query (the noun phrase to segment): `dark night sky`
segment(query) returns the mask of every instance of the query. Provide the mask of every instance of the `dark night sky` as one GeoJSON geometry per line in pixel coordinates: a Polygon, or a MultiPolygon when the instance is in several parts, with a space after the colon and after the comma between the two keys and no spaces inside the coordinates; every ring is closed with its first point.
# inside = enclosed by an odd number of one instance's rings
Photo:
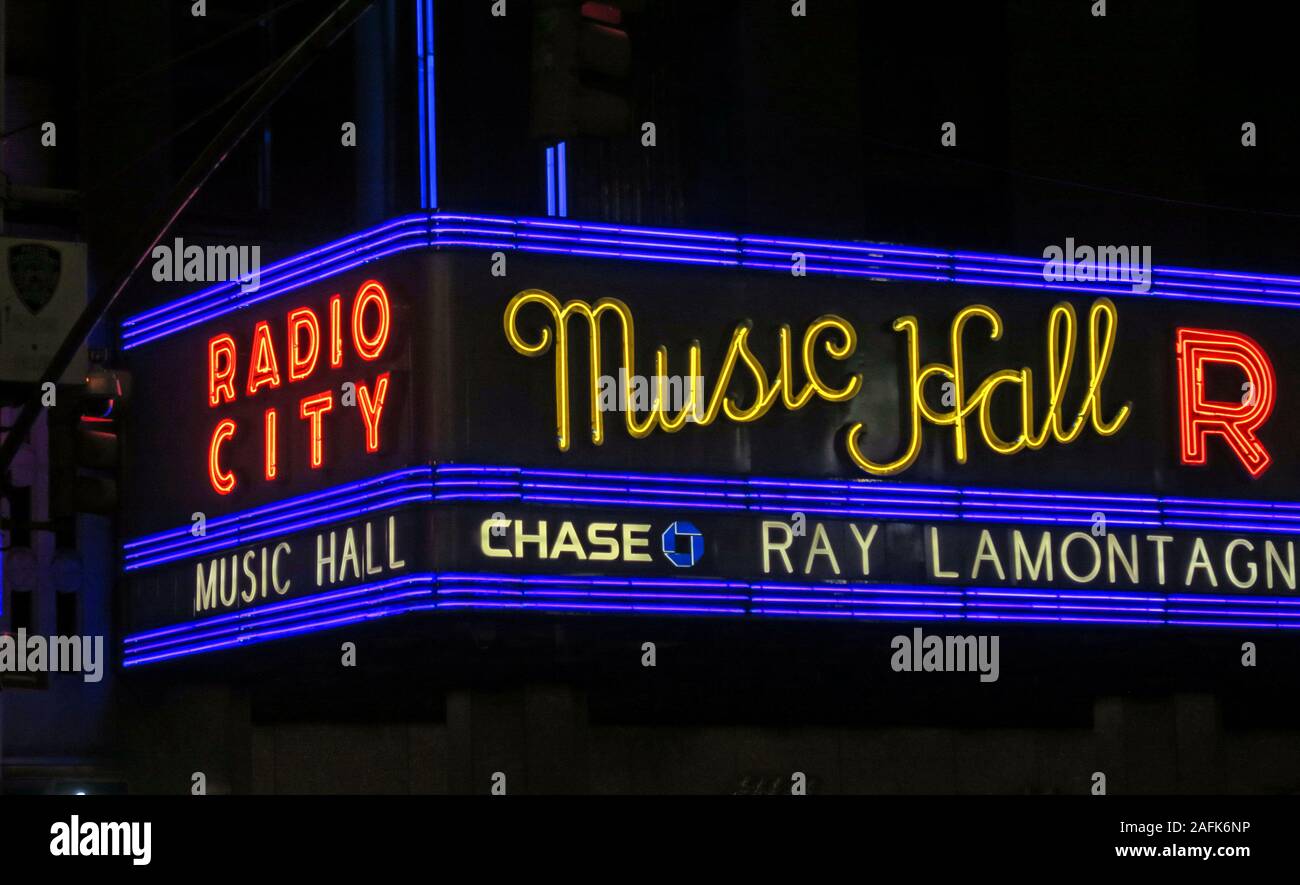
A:
{"type": "MultiPolygon", "coordinates": [[[[641,23],[640,69],[658,88],[645,116],[661,121],[660,159],[649,200],[680,191],[680,201],[653,217],[623,219],[756,231],[817,233],[1034,254],[1069,235],[1086,242],[1151,244],[1159,262],[1270,268],[1297,267],[1290,245],[1300,227],[1300,188],[1294,156],[1300,149],[1284,33],[1267,5],[1234,4],[1230,22],[1221,4],[1180,2],[1112,3],[1106,18],[1093,18],[1087,2],[976,4],[889,4],[815,0],[805,21],[790,18],[787,3],[662,3],[660,16],[641,23]],[[1259,126],[1259,147],[1241,147],[1241,124],[1248,119],[1259,126]],[[939,146],[940,125],[949,120],[959,126],[956,148],[939,146]],[[1198,204],[1238,207],[1254,211],[1212,209],[1198,204]]],[[[457,24],[477,35],[449,51],[469,56],[464,90],[453,88],[448,161],[464,164],[468,177],[453,175],[448,192],[457,203],[510,205],[531,181],[518,113],[511,113],[512,49],[506,36],[462,9],[457,24]],[[521,154],[508,168],[525,170],[520,180],[495,167],[476,176],[472,157],[490,157],[515,145],[521,154]]]]}
{"type": "MultiPolygon", "coordinates": [[[[649,153],[632,138],[572,144],[573,216],[732,231],[811,234],[1037,255],[1068,237],[1089,243],[1151,245],[1155,263],[1300,272],[1294,243],[1300,236],[1300,125],[1296,125],[1291,34],[1275,3],[1111,2],[1105,18],[1092,17],[1090,1],[914,4],[811,0],[807,19],[791,18],[787,0],[655,0],[631,20],[640,115],[659,126],[659,146],[649,153]],[[1242,122],[1258,124],[1258,147],[1241,147],[1242,122]],[[940,125],[957,123],[957,147],[940,147],[940,125]]],[[[52,184],[83,189],[93,265],[112,263],[125,233],[176,177],[233,106],[221,101],[309,29],[323,4],[299,1],[214,47],[209,43],[283,3],[261,0],[213,2],[206,22],[189,17],[187,5],[130,0],[92,5],[54,0],[47,4],[10,3],[11,31],[31,35],[11,46],[10,73],[44,75],[55,88],[8,113],[13,124],[50,113],[72,121],[52,184]]],[[[406,44],[413,3],[382,0],[357,28],[291,90],[181,221],[181,231],[195,236],[254,231],[266,238],[268,254],[283,254],[413,207],[413,49],[406,44]],[[338,146],[338,122],[357,119],[365,137],[355,153],[338,146]]],[[[544,210],[540,144],[528,137],[531,3],[511,0],[506,20],[491,18],[487,3],[440,3],[438,54],[443,196],[446,207],[540,215],[544,210]]],[[[7,163],[18,169],[30,131],[6,144],[7,163]]]]}

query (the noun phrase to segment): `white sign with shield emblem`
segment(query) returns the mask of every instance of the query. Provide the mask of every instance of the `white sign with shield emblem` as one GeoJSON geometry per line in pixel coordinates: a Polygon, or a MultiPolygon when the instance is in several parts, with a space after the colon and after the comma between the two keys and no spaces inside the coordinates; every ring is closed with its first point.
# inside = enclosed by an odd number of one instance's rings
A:
{"type": "MultiPolygon", "coordinates": [[[[0,238],[0,348],[0,382],[34,382],[38,379],[87,302],[86,247],[80,243],[9,238],[0,238]]],[[[86,350],[82,348],[60,380],[66,383],[81,383],[87,368],[86,350]]]]}

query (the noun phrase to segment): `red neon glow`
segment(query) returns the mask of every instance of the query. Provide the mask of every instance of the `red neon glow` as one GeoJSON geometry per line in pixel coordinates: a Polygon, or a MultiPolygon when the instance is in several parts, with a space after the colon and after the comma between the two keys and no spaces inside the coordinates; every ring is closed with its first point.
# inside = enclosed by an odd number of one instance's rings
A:
{"type": "Polygon", "coordinates": [[[263,320],[255,326],[247,390],[249,395],[254,395],[261,387],[268,386],[274,389],[280,386],[281,380],[272,342],[269,323],[263,320]]]}
{"type": "Polygon", "coordinates": [[[232,336],[223,333],[210,339],[208,350],[208,372],[209,404],[214,408],[224,401],[233,402],[235,398],[234,380],[235,372],[236,346],[232,336]]]}
{"type": "MultiPolygon", "coordinates": [[[[283,315],[287,325],[275,326],[276,320],[256,322],[247,340],[223,332],[208,341],[207,364],[208,402],[214,408],[238,401],[238,396],[255,396],[265,388],[276,389],[312,378],[327,363],[332,370],[342,368],[349,358],[345,351],[349,334],[356,357],[366,361],[378,360],[386,351],[393,329],[393,306],[385,286],[373,278],[360,285],[349,307],[338,293],[330,296],[326,316],[322,305],[297,307],[283,315]],[[286,332],[284,352],[277,352],[276,329],[286,332]],[[239,370],[247,366],[247,380],[239,376],[239,370]]],[[[207,463],[210,486],[221,495],[231,494],[244,477],[244,461],[233,460],[228,443],[237,437],[237,420],[229,417],[217,424],[208,443],[207,463]]],[[[384,440],[383,419],[392,382],[391,373],[377,374],[369,384],[356,383],[357,411],[364,426],[367,453],[379,452],[384,440]]],[[[299,416],[307,425],[310,469],[322,469],[325,459],[325,415],[336,409],[336,391],[328,390],[299,400],[299,416]]],[[[287,412],[286,420],[292,422],[292,406],[269,394],[262,408],[263,452],[262,475],[268,483],[281,477],[281,411],[287,412]]],[[[239,417],[247,424],[252,415],[239,417]]],[[[236,449],[244,449],[243,442],[236,442],[236,449]]]]}
{"type": "Polygon", "coordinates": [[[1268,356],[1258,344],[1249,337],[1235,332],[1183,328],[1177,330],[1176,346],[1178,363],[1181,447],[1183,464],[1204,465],[1207,460],[1207,438],[1212,435],[1223,437],[1253,478],[1260,476],[1271,464],[1271,457],[1254,432],[1269,419],[1276,400],[1276,376],[1268,356]],[[1242,372],[1249,386],[1250,395],[1239,402],[1214,401],[1206,399],[1205,370],[1208,363],[1234,366],[1242,372]]]}
{"type": "Polygon", "coordinates": [[[357,384],[357,400],[366,431],[366,452],[377,452],[380,447],[380,438],[379,425],[387,394],[390,373],[382,373],[376,380],[373,399],[366,386],[357,384]]]}
{"type": "Polygon", "coordinates": [[[220,454],[222,445],[236,433],[236,422],[230,418],[218,422],[210,443],[208,457],[208,471],[211,484],[215,491],[222,495],[227,495],[235,488],[236,482],[233,473],[222,468],[220,462],[220,454]]]}
{"type": "Polygon", "coordinates": [[[320,344],[320,326],[316,314],[311,309],[304,307],[291,311],[288,315],[288,339],[289,351],[288,370],[289,382],[295,382],[307,378],[315,369],[319,354],[320,344]],[[303,331],[307,333],[307,349],[304,354],[301,348],[303,331]]]}
{"type": "Polygon", "coordinates": [[[580,13],[582,17],[602,22],[607,25],[616,26],[622,23],[622,11],[612,4],[590,0],[583,3],[580,9],[580,13]]]}
{"type": "Polygon", "coordinates": [[[329,304],[330,326],[330,367],[335,368],[341,367],[343,360],[342,301],[341,296],[337,294],[331,297],[329,304]]]}
{"type": "Polygon", "coordinates": [[[323,464],[323,415],[333,409],[333,391],[326,391],[319,394],[302,399],[300,406],[300,418],[309,421],[310,445],[310,464],[312,469],[319,469],[323,464]]]}
{"type": "Polygon", "coordinates": [[[377,359],[387,344],[391,328],[391,312],[387,292],[380,283],[374,280],[365,282],[358,292],[352,311],[352,332],[354,348],[362,359],[369,361],[377,359]],[[364,328],[364,314],[367,307],[373,303],[378,311],[378,324],[373,336],[367,338],[364,328]]]}
{"type": "Polygon", "coordinates": [[[265,476],[267,480],[275,480],[278,470],[278,435],[277,431],[278,415],[276,409],[268,409],[265,414],[265,476]]]}

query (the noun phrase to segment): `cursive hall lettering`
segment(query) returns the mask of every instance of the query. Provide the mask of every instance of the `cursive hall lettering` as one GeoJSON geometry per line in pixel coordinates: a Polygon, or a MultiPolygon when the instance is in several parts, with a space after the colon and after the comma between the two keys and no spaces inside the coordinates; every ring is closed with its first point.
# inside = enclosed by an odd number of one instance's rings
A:
{"type": "Polygon", "coordinates": [[[895,460],[878,464],[865,456],[861,447],[864,425],[860,422],[848,428],[847,450],[855,464],[871,475],[886,476],[902,472],[915,462],[921,451],[924,423],[953,427],[955,459],[960,463],[967,462],[969,447],[968,423],[974,418],[986,447],[999,454],[1012,455],[1026,449],[1039,450],[1050,440],[1064,445],[1076,441],[1089,426],[1101,437],[1113,436],[1127,421],[1132,404],[1123,404],[1109,420],[1103,417],[1101,390],[1113,352],[1118,322],[1116,308],[1108,298],[1096,300],[1089,311],[1088,374],[1085,397],[1068,420],[1063,397],[1074,367],[1077,348],[1077,316],[1072,305],[1063,302],[1053,307],[1049,317],[1047,339],[1049,393],[1045,414],[1035,427],[1032,368],[1002,369],[987,376],[968,393],[962,336],[969,322],[978,318],[988,323],[990,340],[999,341],[1004,327],[999,313],[984,305],[972,305],[958,312],[949,329],[950,363],[919,364],[919,324],[915,316],[900,317],[892,327],[907,336],[909,426],[907,446],[895,460]],[[991,405],[994,393],[1002,386],[1019,389],[1020,421],[1017,435],[1011,439],[1002,438],[993,426],[991,405]],[[939,378],[951,384],[953,406],[950,411],[935,411],[925,399],[926,383],[939,378]]]}

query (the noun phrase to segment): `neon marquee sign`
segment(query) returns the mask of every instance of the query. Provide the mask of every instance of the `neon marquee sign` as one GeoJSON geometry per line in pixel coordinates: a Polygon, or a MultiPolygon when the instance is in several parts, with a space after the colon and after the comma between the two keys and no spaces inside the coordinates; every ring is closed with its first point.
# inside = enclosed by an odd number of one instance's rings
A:
{"type": "Polygon", "coordinates": [[[139,445],[128,451],[138,535],[122,544],[131,604],[124,660],[134,666],[413,612],[574,612],[854,620],[955,619],[1300,630],[1294,547],[1300,544],[1300,507],[1282,442],[1298,425],[1281,403],[1297,366],[1284,337],[1300,303],[1300,279],[1154,267],[1152,291],[1138,295],[1099,283],[1042,281],[1039,260],[892,246],[421,212],[269,265],[256,293],[218,285],[126,319],[122,341],[140,362],[139,445]],[[705,539],[700,560],[679,566],[662,528],[687,522],[705,539]],[[840,282],[801,284],[799,314],[766,314],[792,301],[788,256],[805,252],[809,274],[840,282]],[[644,404],[644,377],[687,381],[672,402],[644,404]],[[479,270],[482,251],[512,251],[512,285],[479,270]],[[199,534],[187,517],[195,503],[212,514],[199,534]],[[482,535],[505,511],[510,533],[482,535]],[[570,301],[569,285],[603,288],[570,301]],[[206,474],[208,507],[191,485],[206,474]]]}
{"type": "MultiPolygon", "coordinates": [[[[323,317],[310,307],[291,309],[284,319],[282,347],[277,347],[277,334],[271,322],[264,320],[256,323],[244,358],[234,335],[226,331],[207,340],[207,403],[212,410],[241,401],[267,396],[269,392],[306,382],[323,373],[343,369],[346,344],[361,362],[376,362],[385,351],[392,333],[392,307],[385,287],[375,279],[362,283],[346,310],[341,294],[332,295],[323,317]],[[247,372],[239,372],[246,358],[247,372]]],[[[326,425],[340,400],[333,386],[300,397],[293,412],[282,415],[282,405],[267,405],[260,423],[263,480],[271,481],[279,478],[282,446],[289,445],[295,428],[312,470],[322,469],[326,458],[326,425]]],[[[360,416],[367,454],[379,451],[381,444],[381,424],[390,389],[391,373],[383,372],[373,378],[355,381],[355,407],[360,416]]],[[[236,444],[242,430],[236,418],[224,417],[216,422],[207,445],[207,472],[211,488],[221,495],[230,495],[240,483],[235,472],[227,466],[227,447],[236,444]]]]}

